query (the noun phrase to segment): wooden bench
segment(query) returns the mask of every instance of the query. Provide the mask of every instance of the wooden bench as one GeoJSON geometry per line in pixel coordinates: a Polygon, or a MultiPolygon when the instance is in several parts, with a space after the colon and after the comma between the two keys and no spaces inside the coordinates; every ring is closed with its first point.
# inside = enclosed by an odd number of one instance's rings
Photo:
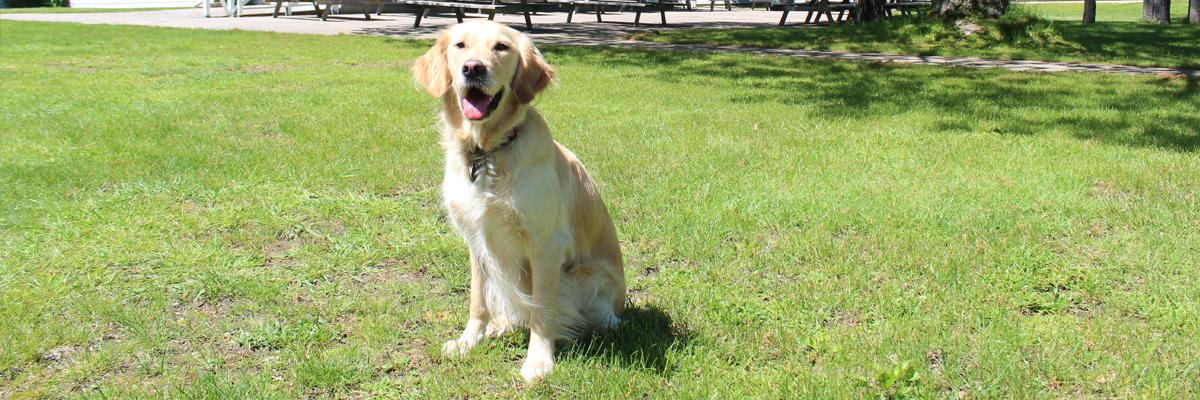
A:
{"type": "Polygon", "coordinates": [[[931,6],[931,1],[911,0],[890,0],[885,2],[884,9],[888,16],[892,16],[892,10],[895,9],[900,11],[901,15],[907,15],[917,9],[931,6]]]}
{"type": "Polygon", "coordinates": [[[416,17],[414,21],[413,27],[419,27],[421,21],[432,8],[448,8],[454,11],[458,22],[462,23],[465,16],[465,10],[478,10],[488,15],[488,20],[494,20],[496,12],[522,13],[524,17],[526,28],[532,30],[533,26],[530,14],[532,12],[543,10],[553,5],[547,2],[535,0],[506,1],[502,0],[489,3],[469,1],[443,0],[386,0],[391,3],[411,6],[415,8],[416,17]]]}
{"type": "Polygon", "coordinates": [[[487,14],[489,20],[493,20],[495,16],[496,11],[506,9],[506,5],[498,4],[476,3],[470,2],[422,0],[390,0],[391,3],[406,5],[411,6],[415,8],[415,17],[413,27],[419,27],[422,19],[426,17],[428,13],[431,9],[440,7],[450,9],[454,11],[456,18],[459,23],[463,22],[465,15],[465,10],[470,9],[478,10],[487,14]]]}
{"type": "Polygon", "coordinates": [[[658,11],[661,15],[661,21],[662,25],[666,25],[665,11],[674,10],[675,2],[660,2],[625,0],[546,0],[547,2],[564,5],[569,7],[567,20],[568,23],[572,22],[573,15],[585,6],[591,6],[595,13],[597,22],[603,22],[602,17],[603,12],[602,7],[627,7],[635,10],[635,26],[639,25],[642,12],[647,11],[658,11]]]}
{"type": "Polygon", "coordinates": [[[769,10],[771,5],[774,3],[774,0],[748,0],[747,2],[752,10],[754,10],[757,4],[762,4],[765,10],[769,10]]]}
{"type": "Polygon", "coordinates": [[[831,24],[835,22],[842,22],[845,14],[850,13],[851,19],[857,19],[857,5],[849,0],[843,0],[839,3],[832,3],[828,0],[809,0],[805,2],[799,2],[795,0],[784,0],[779,3],[772,6],[772,10],[782,10],[783,12],[779,24],[781,26],[785,25],[787,17],[791,11],[806,11],[805,25],[819,20],[821,14],[825,15],[827,19],[831,24]],[[835,19],[832,14],[833,11],[838,11],[838,17],[835,19]],[[816,13],[816,18],[814,19],[814,13],[816,13]]]}
{"type": "Polygon", "coordinates": [[[374,6],[377,11],[382,7],[382,0],[265,0],[267,3],[272,2],[276,3],[272,16],[274,18],[278,18],[280,10],[285,3],[297,3],[312,4],[315,8],[317,14],[323,21],[327,19],[333,5],[358,5],[362,7],[364,16],[367,20],[370,20],[370,15],[369,6],[374,6]],[[320,8],[322,4],[326,5],[325,9],[320,8]]]}
{"type": "MultiPolygon", "coordinates": [[[[774,0],[745,0],[737,3],[740,4],[748,4],[751,10],[755,10],[756,5],[760,4],[764,4],[764,9],[769,9],[774,2],[774,0]]],[[[732,7],[733,3],[731,0],[723,0],[724,5],[725,9],[728,11],[732,11],[732,7]]],[[[722,0],[710,0],[710,11],[714,11],[717,3],[722,0]]]]}
{"type": "MultiPolygon", "coordinates": [[[[731,2],[730,0],[723,0],[724,2],[725,9],[728,11],[732,11],[732,7],[731,2]]],[[[714,11],[715,10],[715,6],[718,1],[719,0],[710,0],[710,11],[714,11]]],[[[753,1],[751,4],[751,8],[753,9],[753,3],[754,5],[753,1]]]]}
{"type": "Polygon", "coordinates": [[[621,0],[546,0],[550,3],[560,4],[568,7],[567,23],[572,23],[573,15],[585,6],[591,6],[595,14],[597,22],[603,22],[602,17],[603,12],[602,7],[606,6],[617,7],[621,7],[640,8],[645,6],[643,4],[635,1],[621,0]]]}
{"type": "Polygon", "coordinates": [[[665,12],[673,10],[682,3],[678,3],[674,0],[641,0],[642,7],[635,10],[636,12],[634,24],[636,27],[640,22],[640,18],[643,11],[659,11],[661,18],[661,25],[665,26],[667,25],[665,12]]]}

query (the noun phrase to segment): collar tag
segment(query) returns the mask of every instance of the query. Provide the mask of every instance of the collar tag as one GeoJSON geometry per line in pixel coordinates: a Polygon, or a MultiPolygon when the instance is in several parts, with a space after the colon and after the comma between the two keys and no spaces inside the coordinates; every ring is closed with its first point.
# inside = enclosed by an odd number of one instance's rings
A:
{"type": "Polygon", "coordinates": [[[482,177],[488,175],[488,171],[492,160],[491,159],[494,153],[507,147],[515,140],[521,125],[518,125],[510,132],[505,141],[491,151],[485,151],[477,146],[468,154],[467,161],[469,172],[469,180],[473,183],[477,181],[482,177]]]}

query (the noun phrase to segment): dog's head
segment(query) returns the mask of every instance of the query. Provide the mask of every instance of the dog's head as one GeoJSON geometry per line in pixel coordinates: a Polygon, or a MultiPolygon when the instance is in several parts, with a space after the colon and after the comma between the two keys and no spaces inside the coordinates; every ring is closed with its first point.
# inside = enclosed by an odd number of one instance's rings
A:
{"type": "Polygon", "coordinates": [[[416,81],[434,98],[453,96],[464,118],[474,123],[487,120],[493,112],[507,102],[528,103],[553,81],[554,72],[528,37],[513,29],[491,21],[473,21],[454,26],[442,32],[435,45],[416,61],[412,69],[416,81]]]}

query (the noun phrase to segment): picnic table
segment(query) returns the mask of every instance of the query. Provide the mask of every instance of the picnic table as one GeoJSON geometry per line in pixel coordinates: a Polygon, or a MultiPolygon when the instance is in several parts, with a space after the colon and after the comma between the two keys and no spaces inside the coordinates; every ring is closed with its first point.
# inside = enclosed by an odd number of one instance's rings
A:
{"type": "Polygon", "coordinates": [[[837,3],[831,3],[830,0],[809,0],[805,1],[787,0],[783,0],[771,8],[783,11],[779,24],[781,26],[785,25],[787,18],[792,11],[806,11],[805,24],[816,22],[823,13],[826,17],[827,21],[831,23],[836,22],[831,12],[838,11],[837,22],[841,22],[844,15],[849,11],[851,19],[857,18],[857,3],[850,0],[841,0],[837,3]],[[814,20],[814,13],[817,15],[814,20]]]}
{"type": "Polygon", "coordinates": [[[290,14],[290,3],[301,3],[312,4],[315,8],[317,14],[323,21],[327,19],[332,10],[333,5],[357,5],[362,7],[362,12],[367,20],[371,19],[370,14],[369,6],[374,6],[377,11],[382,7],[382,0],[265,0],[265,2],[276,4],[272,14],[272,18],[278,18],[281,9],[285,3],[289,3],[289,16],[290,14]],[[326,5],[325,9],[320,8],[322,4],[326,5]]]}
{"type": "Polygon", "coordinates": [[[524,21],[527,29],[532,31],[533,27],[530,13],[547,9],[552,3],[542,0],[494,1],[489,3],[466,0],[389,0],[394,3],[409,5],[416,7],[417,17],[414,21],[414,27],[419,27],[421,20],[431,9],[436,7],[447,8],[454,10],[458,23],[464,22],[464,10],[475,9],[487,14],[489,20],[493,20],[497,12],[521,13],[524,17],[524,21]]]}
{"type": "Polygon", "coordinates": [[[907,15],[914,10],[919,8],[931,6],[931,0],[887,0],[883,6],[887,16],[892,16],[892,10],[896,9],[900,11],[902,15],[907,15]]]}
{"type": "MultiPolygon", "coordinates": [[[[783,11],[779,24],[781,26],[785,25],[787,17],[791,11],[807,11],[804,24],[813,23],[820,19],[820,15],[825,15],[827,20],[831,23],[849,21],[859,21],[860,12],[859,7],[861,3],[855,0],[840,0],[840,2],[831,2],[831,0],[781,0],[771,8],[783,11]],[[835,20],[832,14],[835,11],[839,12],[835,20]],[[843,19],[848,12],[850,19],[843,19]]],[[[902,15],[908,15],[910,10],[931,5],[931,0],[885,0],[884,5],[885,15],[892,16],[892,10],[899,10],[902,15]]]]}
{"type": "Polygon", "coordinates": [[[582,8],[590,6],[595,14],[597,22],[602,22],[603,7],[607,6],[610,7],[631,8],[635,13],[635,18],[634,25],[638,26],[643,12],[648,11],[652,12],[656,11],[660,13],[661,21],[661,25],[667,25],[665,12],[674,9],[677,4],[672,0],[644,0],[640,1],[634,0],[546,0],[547,2],[564,5],[568,7],[568,14],[566,22],[572,22],[573,15],[582,8]]]}
{"type": "Polygon", "coordinates": [[[572,22],[574,14],[585,7],[594,10],[597,22],[602,22],[603,7],[616,7],[632,9],[635,13],[634,25],[639,26],[642,12],[659,12],[662,26],[667,24],[666,11],[673,10],[679,3],[674,0],[485,0],[265,0],[276,4],[272,17],[278,18],[279,12],[285,3],[298,3],[311,4],[316,8],[317,14],[322,20],[327,20],[333,5],[357,5],[362,7],[362,13],[367,20],[371,19],[369,7],[374,7],[376,14],[382,15],[383,4],[397,4],[411,7],[415,15],[413,27],[419,27],[422,20],[427,17],[430,11],[439,8],[452,10],[458,22],[463,22],[466,10],[476,10],[487,15],[488,20],[494,20],[496,12],[517,13],[523,14],[527,30],[533,30],[531,13],[561,6],[567,7],[567,23],[572,22]]]}
{"type": "Polygon", "coordinates": [[[457,22],[462,23],[465,16],[465,10],[470,9],[475,9],[488,15],[488,20],[493,20],[495,16],[496,11],[507,7],[500,4],[491,4],[467,2],[451,1],[421,0],[394,0],[393,3],[409,5],[415,8],[415,17],[413,27],[419,27],[422,19],[427,16],[430,10],[437,7],[448,8],[454,11],[457,22]]]}
{"type": "Polygon", "coordinates": [[[592,6],[597,22],[603,22],[602,17],[603,12],[602,7],[607,6],[619,7],[640,8],[644,7],[644,4],[636,1],[626,0],[546,0],[549,2],[563,5],[569,8],[566,22],[572,22],[573,15],[583,7],[592,6]]]}

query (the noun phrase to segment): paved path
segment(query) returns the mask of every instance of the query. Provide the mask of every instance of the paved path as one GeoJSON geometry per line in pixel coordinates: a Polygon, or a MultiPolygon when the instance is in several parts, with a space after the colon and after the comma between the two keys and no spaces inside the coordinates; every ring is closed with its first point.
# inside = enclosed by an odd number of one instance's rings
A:
{"type": "MultiPolygon", "coordinates": [[[[535,30],[529,33],[537,43],[585,46],[605,46],[705,52],[727,52],[807,58],[819,58],[985,68],[999,68],[1017,71],[1064,72],[1097,72],[1170,75],[1200,79],[1200,71],[1176,68],[1127,66],[1121,65],[1009,60],[994,60],[966,57],[948,57],[783,49],[738,48],[734,47],[653,43],[628,40],[631,34],[667,30],[706,28],[735,28],[775,26],[780,14],[776,12],[736,9],[732,11],[679,11],[667,13],[668,26],[657,25],[658,15],[644,14],[639,28],[632,25],[634,14],[630,12],[603,14],[605,23],[589,22],[595,18],[590,14],[576,14],[574,23],[565,24],[565,13],[545,13],[533,16],[535,30]]],[[[204,18],[199,9],[113,13],[69,14],[0,14],[0,20],[21,20],[134,25],[228,30],[232,29],[332,35],[339,34],[356,34],[414,38],[431,38],[442,28],[456,22],[452,15],[432,15],[423,20],[423,27],[412,28],[413,14],[387,14],[367,20],[349,10],[347,14],[322,21],[311,15],[311,7],[298,7],[297,11],[308,11],[308,15],[297,14],[289,17],[270,18],[270,7],[250,7],[245,18],[204,18]]],[[[523,28],[522,16],[517,15],[498,15],[496,21],[523,28]]],[[[824,29],[820,27],[806,27],[801,29],[824,29]]]]}

